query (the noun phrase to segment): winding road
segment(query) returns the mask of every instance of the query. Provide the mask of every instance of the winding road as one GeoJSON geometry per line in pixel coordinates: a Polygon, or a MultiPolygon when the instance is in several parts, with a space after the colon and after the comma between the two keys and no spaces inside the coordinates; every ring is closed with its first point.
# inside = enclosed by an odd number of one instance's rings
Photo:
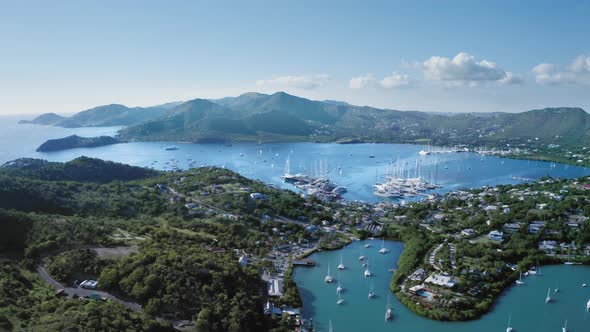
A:
{"type": "Polygon", "coordinates": [[[72,287],[65,287],[51,277],[47,272],[43,266],[38,265],[36,269],[41,278],[57,290],[58,289],[64,289],[66,294],[70,297],[75,294],[81,297],[88,296],[92,294],[96,294],[101,297],[109,299],[117,302],[134,311],[141,311],[142,308],[140,304],[134,302],[124,301],[109,293],[101,291],[86,289],[80,287],[76,288],[72,287]]]}

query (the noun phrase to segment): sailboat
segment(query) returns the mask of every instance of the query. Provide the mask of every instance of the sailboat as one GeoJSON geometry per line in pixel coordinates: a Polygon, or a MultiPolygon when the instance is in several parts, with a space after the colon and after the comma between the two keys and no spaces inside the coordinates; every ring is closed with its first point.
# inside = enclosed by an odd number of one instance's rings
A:
{"type": "Polygon", "coordinates": [[[390,304],[390,295],[388,292],[388,301],[385,314],[385,321],[388,321],[392,316],[392,310],[390,304]]]}
{"type": "Polygon", "coordinates": [[[330,265],[328,265],[328,272],[325,278],[325,282],[327,283],[331,283],[333,280],[333,279],[330,273],[330,265]]]}
{"type": "Polygon", "coordinates": [[[516,284],[519,285],[523,285],[524,283],[522,280],[522,272],[520,272],[520,276],[518,280],[516,280],[516,284]]]}
{"type": "Polygon", "coordinates": [[[511,326],[511,314],[509,317],[508,327],[507,325],[506,332],[512,332],[513,330],[513,328],[511,326]]]}
{"type": "Polygon", "coordinates": [[[341,260],[339,266],[338,264],[338,269],[340,270],[344,270],[345,268],[344,264],[343,263],[343,259],[341,254],[341,260]]]}
{"type": "Polygon", "coordinates": [[[372,247],[371,246],[371,244],[369,243],[367,243],[363,246],[366,248],[372,247]]]}
{"type": "Polygon", "coordinates": [[[362,255],[362,250],[361,250],[359,258],[359,261],[362,261],[366,258],[364,257],[366,256],[362,255]]]}
{"type": "Polygon", "coordinates": [[[565,323],[563,327],[562,328],[562,332],[567,332],[567,320],[565,320],[565,323]]]}
{"type": "Polygon", "coordinates": [[[364,276],[366,277],[370,277],[371,275],[371,271],[370,273],[368,262],[368,258],[367,261],[367,266],[364,272],[364,276]]]}
{"type": "Polygon", "coordinates": [[[384,247],[384,238],[382,241],[382,246],[380,250],[379,249],[379,253],[384,254],[388,252],[390,250],[384,247]]]}
{"type": "Polygon", "coordinates": [[[338,299],[337,304],[339,305],[343,303],[344,303],[344,299],[341,298],[341,294],[339,292],[338,294],[338,299]]]}
{"type": "Polygon", "coordinates": [[[537,261],[537,265],[536,274],[538,275],[542,275],[541,267],[537,261]]]}
{"type": "Polygon", "coordinates": [[[587,311],[589,311],[590,309],[590,300],[588,300],[586,307],[587,311]]]}
{"type": "Polygon", "coordinates": [[[374,298],[375,294],[372,284],[371,284],[368,295],[368,299],[370,299],[374,298]]]}
{"type": "Polygon", "coordinates": [[[556,295],[559,291],[559,284],[560,283],[556,282],[556,289],[555,287],[554,292],[556,295]]]}
{"type": "Polygon", "coordinates": [[[328,332],[333,332],[333,329],[332,322],[330,319],[329,324],[329,328],[328,332]]]}
{"type": "Polygon", "coordinates": [[[341,280],[340,273],[338,273],[338,285],[336,290],[339,295],[343,290],[343,287],[341,283],[341,280]]]}
{"type": "Polygon", "coordinates": [[[545,302],[547,303],[551,302],[550,292],[550,288],[549,287],[547,294],[547,296],[545,302]]]}

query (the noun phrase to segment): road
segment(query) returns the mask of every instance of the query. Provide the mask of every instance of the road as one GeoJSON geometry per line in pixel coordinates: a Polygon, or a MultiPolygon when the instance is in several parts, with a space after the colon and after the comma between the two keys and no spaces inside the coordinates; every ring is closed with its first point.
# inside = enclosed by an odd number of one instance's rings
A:
{"type": "Polygon", "coordinates": [[[100,296],[111,300],[120,303],[126,307],[134,311],[141,311],[141,305],[134,302],[124,301],[109,293],[101,291],[86,289],[83,288],[65,287],[51,277],[44,268],[42,265],[38,265],[36,269],[41,278],[57,290],[58,289],[64,289],[66,294],[70,297],[76,294],[81,297],[88,296],[92,294],[96,294],[100,296]]]}

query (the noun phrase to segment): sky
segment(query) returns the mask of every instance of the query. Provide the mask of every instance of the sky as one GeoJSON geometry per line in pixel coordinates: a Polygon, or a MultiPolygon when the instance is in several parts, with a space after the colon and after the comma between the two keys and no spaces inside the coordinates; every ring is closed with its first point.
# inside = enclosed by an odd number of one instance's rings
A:
{"type": "Polygon", "coordinates": [[[143,0],[61,1],[0,0],[0,114],[41,113],[73,113],[99,105],[119,103],[131,106],[148,106],[172,101],[233,96],[252,91],[267,93],[281,91],[316,100],[328,99],[392,109],[443,112],[517,112],[553,106],[575,106],[590,110],[590,1],[348,1],[344,0],[250,1],[155,1],[143,0]]]}

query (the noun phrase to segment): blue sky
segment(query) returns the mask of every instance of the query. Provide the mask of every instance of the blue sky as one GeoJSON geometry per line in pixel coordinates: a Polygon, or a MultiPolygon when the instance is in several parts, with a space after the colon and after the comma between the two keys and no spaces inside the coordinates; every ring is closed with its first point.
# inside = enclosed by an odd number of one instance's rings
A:
{"type": "Polygon", "coordinates": [[[270,93],[280,90],[314,99],[335,99],[357,104],[397,109],[451,112],[519,111],[552,106],[580,106],[590,111],[590,1],[230,1],[0,1],[0,114],[57,112],[66,114],[110,102],[141,106],[197,98],[215,98],[255,91],[270,93]]]}

